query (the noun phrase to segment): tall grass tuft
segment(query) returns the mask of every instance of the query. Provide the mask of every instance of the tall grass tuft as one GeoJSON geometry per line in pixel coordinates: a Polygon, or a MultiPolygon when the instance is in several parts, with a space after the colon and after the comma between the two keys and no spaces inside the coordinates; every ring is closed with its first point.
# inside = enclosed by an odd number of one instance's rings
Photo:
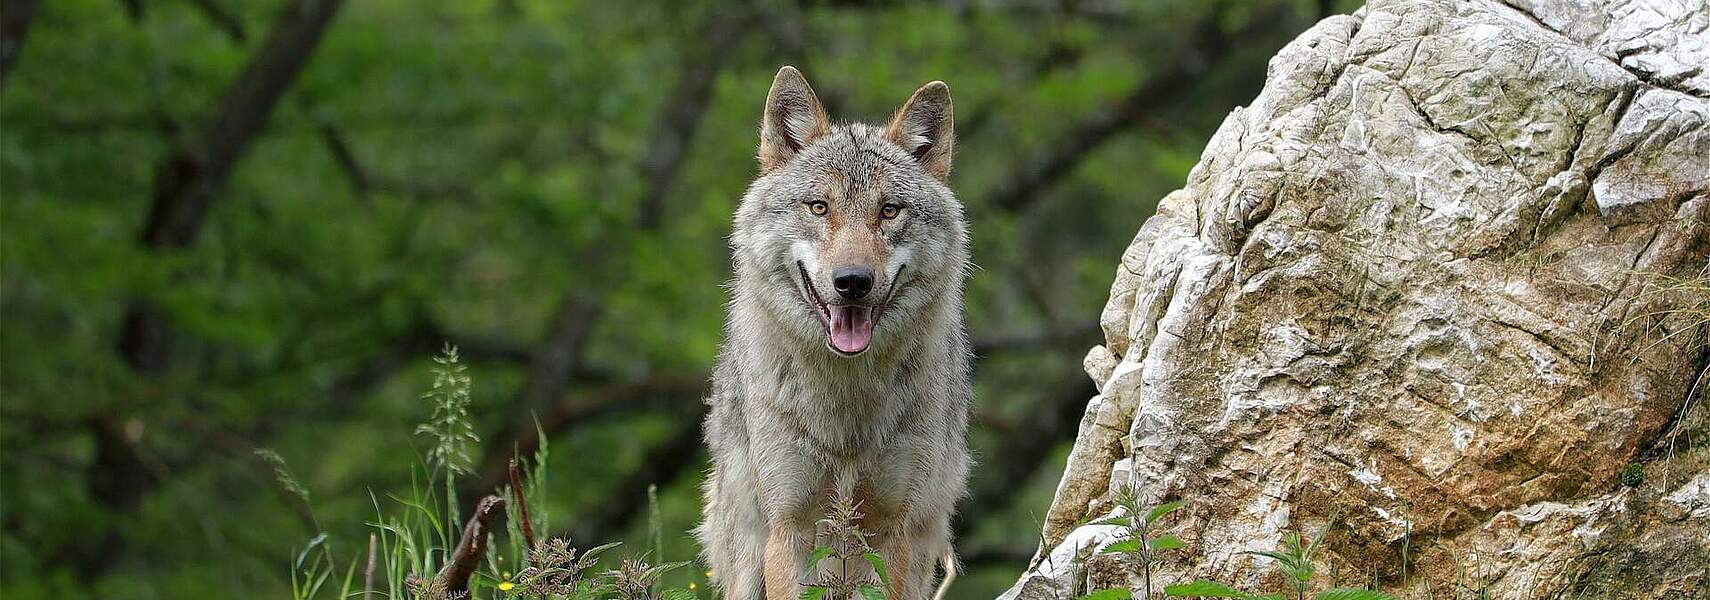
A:
{"type": "MultiPolygon", "coordinates": [[[[640,559],[615,556],[616,542],[580,551],[567,539],[552,536],[546,501],[549,444],[537,422],[538,447],[531,458],[514,460],[507,485],[496,493],[505,499],[505,526],[489,531],[480,564],[463,591],[451,589],[439,577],[457,546],[464,527],[458,507],[457,480],[472,473],[472,459],[479,443],[470,419],[472,380],[455,347],[447,346],[434,360],[432,385],[421,397],[430,415],[413,433],[428,440],[428,446],[412,457],[408,489],[382,495],[369,491],[373,512],[370,556],[344,564],[333,562],[328,534],[320,533],[294,554],[290,569],[294,600],[339,600],[366,595],[368,584],[355,584],[358,562],[365,563],[364,573],[373,573],[372,597],[405,600],[696,600],[696,594],[689,589],[660,587],[659,577],[688,563],[649,564],[640,559]],[[331,585],[342,574],[342,586],[331,585]]],[[[282,489],[308,507],[310,490],[289,471],[282,456],[262,450],[256,454],[273,468],[282,489]]],[[[655,516],[647,558],[657,561],[663,554],[694,555],[697,550],[666,547],[655,516]]],[[[307,510],[318,531],[320,522],[307,510]]]]}
{"type": "Polygon", "coordinates": [[[433,359],[437,365],[433,370],[432,388],[420,396],[433,407],[429,420],[418,426],[415,433],[426,436],[433,442],[427,453],[427,463],[444,485],[449,529],[455,530],[460,519],[455,488],[457,476],[472,473],[473,449],[480,442],[468,415],[472,380],[466,372],[467,367],[461,363],[457,348],[447,344],[439,355],[433,359]]]}

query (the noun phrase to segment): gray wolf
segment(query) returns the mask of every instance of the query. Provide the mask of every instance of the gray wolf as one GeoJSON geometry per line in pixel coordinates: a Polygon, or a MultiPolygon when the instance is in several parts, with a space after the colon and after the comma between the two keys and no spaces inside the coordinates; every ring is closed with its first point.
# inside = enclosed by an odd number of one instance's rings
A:
{"type": "MultiPolygon", "coordinates": [[[[796,600],[806,559],[816,545],[816,523],[837,497],[858,501],[871,542],[888,567],[891,600],[924,600],[940,557],[951,568],[950,513],[965,491],[970,462],[965,435],[972,398],[969,345],[964,330],[962,289],[970,264],[962,206],[947,185],[953,149],[952,105],[947,85],[936,80],[918,89],[884,126],[833,124],[801,73],[788,65],[778,72],[764,106],[758,154],[760,174],[747,190],[734,217],[732,244],[734,272],[723,343],[715,369],[705,430],[713,467],[705,488],[705,519],[698,530],[714,580],[731,600],[796,600]]],[[[845,568],[822,562],[822,570],[845,568]]]]}

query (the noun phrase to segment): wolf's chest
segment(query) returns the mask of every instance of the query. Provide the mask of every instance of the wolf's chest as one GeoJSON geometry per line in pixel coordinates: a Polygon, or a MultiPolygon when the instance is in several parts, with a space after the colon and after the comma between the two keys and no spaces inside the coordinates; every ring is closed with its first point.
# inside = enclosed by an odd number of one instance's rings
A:
{"type": "Polygon", "coordinates": [[[912,391],[905,385],[887,386],[814,382],[791,378],[771,390],[769,406],[778,422],[769,424],[780,429],[780,433],[796,437],[803,450],[818,456],[832,464],[845,463],[859,466],[869,455],[895,440],[906,414],[914,404],[912,391]]]}
{"type": "Polygon", "coordinates": [[[818,497],[819,513],[824,514],[838,498],[847,498],[854,502],[869,519],[884,521],[891,515],[900,511],[910,490],[909,482],[913,463],[904,452],[889,455],[882,454],[863,457],[834,458],[823,467],[818,488],[809,492],[818,497]]]}
{"type": "Polygon", "coordinates": [[[752,425],[769,430],[769,437],[786,439],[788,458],[778,457],[792,469],[804,474],[810,488],[802,492],[825,497],[869,497],[868,504],[888,504],[888,497],[905,489],[913,453],[911,439],[905,432],[909,403],[907,399],[880,394],[899,392],[871,390],[859,394],[849,389],[826,391],[804,389],[799,385],[784,385],[777,388],[766,422],[752,425]]]}

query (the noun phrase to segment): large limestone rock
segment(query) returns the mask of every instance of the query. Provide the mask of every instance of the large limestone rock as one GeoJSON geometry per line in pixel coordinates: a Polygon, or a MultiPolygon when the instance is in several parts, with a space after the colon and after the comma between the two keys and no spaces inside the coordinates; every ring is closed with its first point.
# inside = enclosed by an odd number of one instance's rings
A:
{"type": "Polygon", "coordinates": [[[1113,513],[1113,492],[1130,485],[1147,501],[1186,500],[1168,526],[1190,545],[1168,556],[1157,585],[1198,577],[1275,590],[1268,560],[1243,551],[1275,549],[1285,532],[1329,530],[1324,556],[1349,581],[1372,581],[1403,597],[1484,591],[1491,597],[1706,597],[1710,592],[1710,448],[1706,442],[1706,257],[1710,250],[1710,9],[1704,0],[1392,0],[1324,20],[1272,59],[1266,86],[1250,107],[1234,110],[1211,141],[1184,188],[1167,196],[1123,256],[1102,321],[1107,341],[1085,360],[1102,393],[1091,400],[1045,527],[1046,549],[1006,597],[1061,598],[1101,586],[1138,585],[1121,568],[1085,554],[1117,532],[1111,525],[1079,525],[1113,513]]]}

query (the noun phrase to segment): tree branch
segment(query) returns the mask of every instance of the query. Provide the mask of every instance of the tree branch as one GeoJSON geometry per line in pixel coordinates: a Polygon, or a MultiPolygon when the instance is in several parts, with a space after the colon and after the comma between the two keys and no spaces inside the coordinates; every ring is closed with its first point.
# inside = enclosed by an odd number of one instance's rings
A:
{"type": "MultiPolygon", "coordinates": [[[[316,130],[331,153],[335,163],[345,175],[355,195],[360,198],[366,196],[371,187],[370,178],[356,157],[341,129],[324,118],[316,115],[316,130]]],[[[247,32],[241,19],[229,11],[216,0],[191,0],[192,4],[213,24],[225,33],[233,43],[241,44],[247,40],[247,32]]],[[[314,112],[314,102],[306,97],[299,97],[300,102],[307,111],[314,112]]]]}
{"type": "Polygon", "coordinates": [[[370,179],[365,170],[357,159],[344,134],[340,129],[331,123],[323,120],[318,127],[323,141],[331,153],[335,163],[344,175],[354,194],[359,198],[366,197],[371,188],[370,179]]]}
{"type": "Polygon", "coordinates": [[[1042,198],[1044,192],[1068,176],[1080,163],[1122,132],[1139,123],[1148,115],[1182,97],[1183,82],[1198,80],[1208,67],[1230,53],[1231,46],[1250,37],[1244,34],[1232,36],[1223,33],[1218,26],[1220,11],[1212,11],[1195,26],[1195,40],[1187,52],[1171,60],[1154,61],[1166,66],[1117,102],[1072,127],[1070,133],[1051,145],[1048,150],[1025,161],[1008,181],[997,186],[986,197],[987,205],[1011,212],[1023,211],[1042,198]]]}
{"type": "MultiPolygon", "coordinates": [[[[703,406],[701,400],[709,389],[706,374],[662,375],[639,381],[620,382],[580,393],[567,393],[538,416],[540,432],[549,438],[572,428],[576,424],[602,413],[614,410],[661,406],[703,406]]],[[[509,456],[531,456],[538,448],[539,437],[535,430],[535,422],[530,419],[526,435],[513,434],[508,437],[494,439],[486,445],[488,449],[475,478],[475,490],[490,490],[502,485],[507,475],[509,456]]]]}
{"type": "Polygon", "coordinates": [[[6,77],[15,65],[20,54],[30,26],[34,19],[38,4],[37,0],[6,0],[0,3],[0,87],[4,84],[6,77]]]}
{"type": "Polygon", "coordinates": [[[260,49],[226,93],[196,145],[180,149],[157,168],[154,202],[139,240],[148,248],[174,249],[188,246],[196,238],[207,210],[234,167],[265,124],[267,118],[307,62],[341,5],[343,0],[299,0],[286,6],[260,49]]]}
{"type": "Polygon", "coordinates": [[[685,471],[699,464],[702,451],[702,437],[698,435],[699,425],[705,413],[706,405],[698,401],[689,405],[693,409],[685,410],[680,421],[686,426],[665,442],[648,450],[640,468],[627,475],[614,489],[614,495],[595,506],[586,518],[579,516],[574,539],[580,539],[592,544],[602,543],[619,535],[647,505],[647,490],[650,484],[663,485],[675,480],[685,471]]]}
{"type": "Polygon", "coordinates": [[[195,6],[206,18],[235,42],[241,43],[247,40],[247,33],[241,19],[229,11],[216,0],[191,0],[191,4],[195,6]]]}
{"type": "MultiPolygon", "coordinates": [[[[1029,65],[1029,80],[1039,80],[1060,69],[1077,65],[1084,58],[1086,48],[1082,45],[1066,45],[1055,41],[1036,59],[1029,65]]],[[[1009,108],[1014,105],[1015,94],[997,102],[990,102],[974,106],[965,119],[958,119],[957,136],[963,139],[973,139],[992,123],[993,117],[1000,112],[999,107],[1009,108]]]]}
{"type": "Polygon", "coordinates": [[[145,9],[141,0],[118,0],[125,10],[127,18],[134,23],[139,23],[145,18],[145,9]]]}
{"type": "Polygon", "coordinates": [[[471,491],[484,494],[502,482],[502,465],[514,454],[531,454],[534,446],[535,415],[555,412],[555,401],[563,397],[571,382],[571,374],[580,362],[580,351],[603,306],[577,296],[572,290],[560,303],[547,330],[547,334],[530,355],[527,374],[500,431],[489,438],[476,486],[471,491]]]}
{"type": "Polygon", "coordinates": [[[658,118],[654,131],[667,133],[656,136],[641,164],[642,180],[649,184],[641,203],[638,224],[639,229],[650,231],[659,229],[663,220],[664,202],[671,192],[689,145],[693,140],[712,97],[712,84],[731,49],[740,38],[738,34],[746,19],[728,15],[715,16],[700,43],[684,46],[680,76],[658,118]]]}
{"type": "Polygon", "coordinates": [[[384,349],[332,382],[329,392],[332,406],[346,406],[355,399],[361,397],[374,387],[385,382],[413,361],[433,354],[449,343],[459,348],[460,354],[472,362],[527,363],[530,356],[525,349],[499,340],[456,334],[447,331],[424,316],[419,319],[415,327],[392,338],[384,349]]]}
{"type": "Polygon", "coordinates": [[[494,528],[494,523],[505,514],[505,500],[499,496],[486,496],[479,503],[464,528],[460,541],[445,565],[435,577],[439,589],[454,593],[467,591],[469,580],[481,564],[487,548],[489,534],[494,528]]]}

